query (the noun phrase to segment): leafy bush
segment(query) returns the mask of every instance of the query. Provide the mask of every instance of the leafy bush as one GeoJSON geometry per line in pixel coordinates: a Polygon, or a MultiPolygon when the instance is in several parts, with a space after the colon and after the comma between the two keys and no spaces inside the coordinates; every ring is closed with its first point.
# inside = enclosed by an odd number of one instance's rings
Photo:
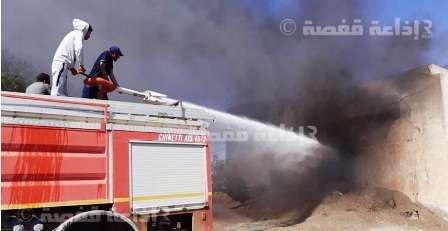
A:
{"type": "Polygon", "coordinates": [[[21,92],[25,92],[26,88],[26,84],[24,79],[21,75],[14,73],[2,73],[1,76],[1,89],[2,91],[21,92]]]}
{"type": "Polygon", "coordinates": [[[1,74],[1,91],[25,92],[27,85],[35,81],[35,77],[37,73],[34,66],[30,63],[13,55],[6,50],[2,48],[1,69],[2,73],[1,74]]]}

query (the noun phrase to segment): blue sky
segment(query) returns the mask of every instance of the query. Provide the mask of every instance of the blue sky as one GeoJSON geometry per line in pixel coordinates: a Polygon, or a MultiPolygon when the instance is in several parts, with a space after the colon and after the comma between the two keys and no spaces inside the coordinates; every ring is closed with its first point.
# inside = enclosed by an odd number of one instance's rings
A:
{"type": "MultiPolygon", "coordinates": [[[[444,66],[448,65],[448,10],[448,0],[427,0],[425,1],[417,0],[348,0],[343,3],[352,1],[360,6],[361,15],[360,17],[367,26],[371,20],[378,20],[385,25],[393,25],[394,19],[399,17],[403,20],[419,20],[428,19],[433,22],[432,32],[434,36],[431,48],[427,55],[431,56],[428,60],[444,66]]],[[[282,20],[286,18],[291,18],[300,17],[301,11],[304,3],[311,5],[314,4],[318,7],[326,6],[324,4],[332,1],[312,0],[301,1],[287,0],[271,0],[265,1],[241,0],[246,6],[253,10],[261,13],[277,20],[282,20]],[[325,3],[320,6],[319,3],[325,3]]],[[[338,11],[338,9],[334,9],[332,13],[341,19],[348,17],[343,13],[338,11]]],[[[311,15],[311,18],[319,20],[326,17],[321,15],[311,15]]],[[[328,9],[329,12],[333,9],[328,9]]]]}
{"type": "Polygon", "coordinates": [[[447,13],[448,5],[448,1],[444,0],[429,0],[425,1],[413,0],[396,0],[392,1],[378,0],[368,1],[367,8],[372,9],[374,15],[376,15],[381,19],[392,19],[396,17],[400,17],[420,20],[425,19],[429,19],[433,21],[433,27],[436,33],[444,30],[448,29],[448,17],[447,13]]]}
{"type": "Polygon", "coordinates": [[[376,0],[372,1],[369,1],[369,8],[372,8],[375,15],[378,15],[379,18],[392,19],[396,17],[401,17],[420,20],[425,19],[430,19],[433,23],[433,31],[434,35],[432,47],[429,54],[436,63],[440,65],[448,65],[448,32],[448,16],[447,12],[448,8],[448,1],[444,0],[429,0],[425,1],[413,0],[397,0],[391,1],[376,0]]]}

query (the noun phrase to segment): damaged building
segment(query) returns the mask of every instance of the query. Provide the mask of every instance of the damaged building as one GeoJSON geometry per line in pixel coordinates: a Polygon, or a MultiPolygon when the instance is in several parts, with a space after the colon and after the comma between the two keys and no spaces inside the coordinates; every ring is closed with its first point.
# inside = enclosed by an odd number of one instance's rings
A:
{"type": "Polygon", "coordinates": [[[317,164],[313,157],[305,159],[295,166],[303,169],[293,174],[290,170],[278,171],[274,157],[269,155],[254,155],[247,153],[256,142],[226,142],[226,156],[228,163],[236,162],[235,173],[241,175],[250,187],[288,185],[287,193],[296,195],[302,189],[307,188],[308,194],[298,195],[303,197],[332,189],[347,190],[355,188],[382,188],[402,192],[414,202],[425,206],[442,217],[448,218],[448,182],[448,119],[448,70],[435,64],[429,64],[398,74],[338,91],[326,105],[304,106],[308,104],[306,96],[289,99],[278,97],[269,100],[248,96],[237,96],[227,100],[226,109],[229,113],[241,115],[278,126],[282,125],[287,129],[312,125],[317,127],[317,137],[320,143],[336,150],[339,158],[328,161],[324,158],[320,158],[317,164]]]}

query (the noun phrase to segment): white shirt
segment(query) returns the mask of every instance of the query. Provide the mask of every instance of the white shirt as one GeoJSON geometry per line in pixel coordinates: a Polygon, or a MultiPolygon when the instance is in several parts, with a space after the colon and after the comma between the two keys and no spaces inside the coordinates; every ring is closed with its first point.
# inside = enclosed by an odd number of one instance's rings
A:
{"type": "Polygon", "coordinates": [[[81,65],[83,64],[83,45],[84,37],[89,27],[88,23],[78,19],[74,19],[73,24],[74,30],[70,32],[64,37],[56,51],[55,56],[54,54],[53,62],[60,62],[68,64],[68,69],[74,68],[76,61],[81,65]]]}

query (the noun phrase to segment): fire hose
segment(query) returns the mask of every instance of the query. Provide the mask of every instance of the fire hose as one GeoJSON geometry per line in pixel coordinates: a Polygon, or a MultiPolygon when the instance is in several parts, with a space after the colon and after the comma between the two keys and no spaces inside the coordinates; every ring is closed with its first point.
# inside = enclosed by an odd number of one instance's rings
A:
{"type": "Polygon", "coordinates": [[[144,103],[160,105],[177,106],[182,103],[180,102],[182,101],[169,98],[167,95],[163,94],[153,91],[148,90],[143,92],[141,92],[126,88],[122,87],[116,87],[112,82],[107,80],[100,77],[93,77],[83,73],[83,75],[87,77],[84,81],[84,84],[91,86],[98,86],[99,90],[97,98],[99,99],[103,99],[103,94],[111,92],[115,90],[119,93],[122,93],[142,98],[144,103]]]}

